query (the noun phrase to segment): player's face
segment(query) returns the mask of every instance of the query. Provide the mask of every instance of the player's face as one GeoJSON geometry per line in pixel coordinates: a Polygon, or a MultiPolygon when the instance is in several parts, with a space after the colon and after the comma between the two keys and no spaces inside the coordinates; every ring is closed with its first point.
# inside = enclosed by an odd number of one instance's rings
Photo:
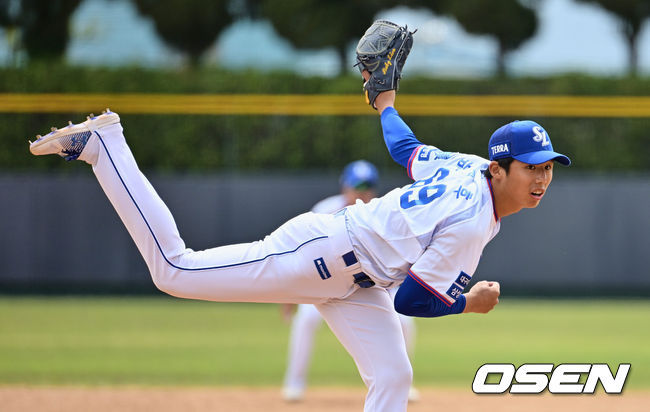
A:
{"type": "Polygon", "coordinates": [[[524,208],[533,208],[537,206],[545,194],[552,180],[554,162],[553,160],[543,163],[537,165],[524,163],[515,159],[511,165],[506,177],[506,182],[510,199],[513,203],[512,206],[519,209],[524,208]]]}

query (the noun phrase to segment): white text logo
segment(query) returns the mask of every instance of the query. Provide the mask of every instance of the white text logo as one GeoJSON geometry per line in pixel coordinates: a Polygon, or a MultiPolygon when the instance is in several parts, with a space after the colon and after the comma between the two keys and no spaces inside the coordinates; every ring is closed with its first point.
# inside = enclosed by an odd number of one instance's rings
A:
{"type": "Polygon", "coordinates": [[[496,155],[496,154],[505,152],[509,152],[508,145],[506,144],[497,144],[499,145],[492,146],[492,155],[496,155]]]}
{"type": "Polygon", "coordinates": [[[554,364],[522,364],[517,370],[513,364],[483,364],[477,371],[472,386],[473,392],[479,394],[500,394],[505,392],[535,394],[540,393],[548,387],[549,392],[555,394],[564,393],[577,394],[584,393],[593,394],[599,381],[607,394],[621,394],[631,365],[624,363],[619,365],[615,375],[610,370],[608,364],[559,364],[554,368],[554,364]],[[488,375],[501,375],[498,383],[487,383],[488,375]],[[581,374],[587,374],[584,383],[580,383],[581,374]]]}
{"type": "Polygon", "coordinates": [[[547,134],[546,133],[541,127],[537,126],[536,126],[532,129],[535,135],[532,139],[537,142],[542,142],[542,146],[546,146],[546,145],[550,144],[550,142],[547,138],[547,134]]]}

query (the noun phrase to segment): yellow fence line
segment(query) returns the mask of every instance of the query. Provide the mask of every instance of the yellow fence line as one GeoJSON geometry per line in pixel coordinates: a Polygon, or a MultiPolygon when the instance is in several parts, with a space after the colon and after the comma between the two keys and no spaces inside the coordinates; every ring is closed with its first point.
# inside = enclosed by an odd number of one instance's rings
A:
{"type": "MultiPolygon", "coordinates": [[[[233,94],[192,95],[182,94],[0,94],[0,113],[78,113],[96,112],[107,107],[122,114],[188,114],[233,115],[369,115],[376,113],[364,103],[362,95],[267,95],[233,94]]],[[[520,95],[407,95],[399,95],[397,107],[402,115],[425,116],[496,116],[589,117],[650,117],[650,97],[602,96],[580,97],[574,96],[520,95]]]]}

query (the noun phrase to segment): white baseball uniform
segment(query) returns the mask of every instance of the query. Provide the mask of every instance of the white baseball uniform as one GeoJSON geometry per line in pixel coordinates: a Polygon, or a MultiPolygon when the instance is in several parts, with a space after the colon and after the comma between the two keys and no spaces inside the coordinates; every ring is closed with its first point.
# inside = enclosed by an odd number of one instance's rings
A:
{"type": "MultiPolygon", "coordinates": [[[[307,380],[307,373],[313,350],[315,334],[322,322],[322,318],[316,307],[311,304],[299,304],[291,322],[287,367],[284,382],[284,388],[285,396],[290,399],[301,397],[305,389],[307,380]]],[[[344,208],[347,204],[345,195],[337,194],[326,198],[315,204],[311,211],[315,213],[334,213],[344,208]]],[[[398,314],[407,350],[412,357],[416,329],[414,319],[408,316],[398,314]]],[[[390,296],[394,299],[397,287],[388,289],[390,296]]]]}
{"type": "Polygon", "coordinates": [[[398,285],[409,275],[448,304],[452,304],[476,268],[483,247],[499,230],[489,185],[481,172],[487,161],[475,156],[442,152],[430,146],[421,146],[415,150],[409,170],[416,182],[391,192],[366,204],[359,202],[334,215],[309,212],[293,218],[262,240],[197,251],[186,248],[169,210],[139,169],[122,133],[122,126],[117,122],[94,131],[78,159],[91,163],[97,179],[125,225],[145,260],[156,286],[164,292],[178,297],[216,301],[313,303],[354,360],[368,389],[364,411],[406,411],[412,372],[398,316],[393,307],[393,301],[385,288],[398,285]]]}

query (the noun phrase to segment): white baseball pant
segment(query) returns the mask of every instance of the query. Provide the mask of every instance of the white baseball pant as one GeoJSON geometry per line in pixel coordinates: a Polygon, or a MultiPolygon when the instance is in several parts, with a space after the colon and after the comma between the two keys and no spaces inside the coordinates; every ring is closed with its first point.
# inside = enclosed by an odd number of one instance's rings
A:
{"type": "MultiPolygon", "coordinates": [[[[289,346],[287,363],[287,367],[284,379],[284,387],[293,391],[302,392],[306,389],[308,371],[313,351],[315,335],[322,322],[322,317],[315,306],[310,304],[299,304],[291,322],[291,329],[289,339],[289,346]]],[[[403,335],[409,357],[412,358],[415,341],[415,323],[414,318],[398,314],[403,335]]],[[[392,288],[388,290],[392,300],[398,288],[392,288]]]]}
{"type": "Polygon", "coordinates": [[[362,271],[358,263],[347,266],[342,256],[352,250],[343,216],[306,213],[290,220],[261,241],[218,247],[201,251],[194,251],[185,247],[170,211],[139,169],[123,135],[121,124],[114,124],[94,131],[79,159],[90,163],[101,186],[122,220],[146,262],[154,282],[160,290],[177,297],[215,301],[314,303],[334,333],[354,359],[368,391],[364,411],[406,411],[408,394],[412,379],[412,372],[398,318],[387,291],[381,287],[361,288],[354,284],[353,274],[362,271]]]}

